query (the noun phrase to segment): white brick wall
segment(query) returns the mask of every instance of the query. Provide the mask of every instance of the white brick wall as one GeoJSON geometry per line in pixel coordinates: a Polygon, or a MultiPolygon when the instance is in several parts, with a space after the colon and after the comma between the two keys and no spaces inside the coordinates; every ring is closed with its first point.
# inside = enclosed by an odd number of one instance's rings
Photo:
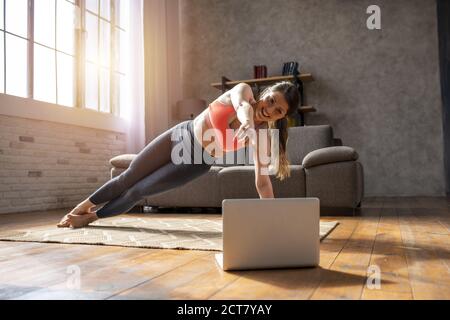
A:
{"type": "Polygon", "coordinates": [[[114,156],[125,153],[126,134],[69,125],[0,115],[0,213],[25,212],[52,209],[71,208],[86,198],[110,179],[110,172],[111,166],[108,161],[114,156]]]}

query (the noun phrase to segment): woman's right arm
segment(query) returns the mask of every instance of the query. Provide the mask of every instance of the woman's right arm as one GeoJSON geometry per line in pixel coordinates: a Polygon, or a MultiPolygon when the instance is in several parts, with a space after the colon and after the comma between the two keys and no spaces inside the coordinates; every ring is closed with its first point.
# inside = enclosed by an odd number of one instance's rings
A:
{"type": "Polygon", "coordinates": [[[263,131],[264,134],[262,136],[256,135],[256,142],[253,146],[253,156],[255,167],[255,185],[260,198],[274,198],[273,188],[270,177],[270,158],[271,142],[269,136],[265,136],[261,141],[261,138],[269,132],[263,131]],[[264,161],[262,161],[261,157],[264,157],[264,161]],[[269,163],[266,162],[269,160],[269,163]]]}
{"type": "MultiPolygon", "coordinates": [[[[252,106],[250,103],[254,101],[253,93],[250,86],[245,83],[240,83],[234,87],[230,91],[230,98],[234,107],[236,111],[238,120],[241,124],[240,128],[236,132],[235,136],[239,140],[244,139],[247,134],[249,129],[254,129],[254,114],[252,106]]],[[[252,135],[248,138],[253,139],[252,135]]]]}
{"type": "Polygon", "coordinates": [[[236,111],[238,119],[242,124],[249,122],[253,124],[253,109],[250,103],[254,101],[253,93],[251,87],[246,83],[240,83],[233,87],[230,91],[230,98],[233,105],[236,111]]]}

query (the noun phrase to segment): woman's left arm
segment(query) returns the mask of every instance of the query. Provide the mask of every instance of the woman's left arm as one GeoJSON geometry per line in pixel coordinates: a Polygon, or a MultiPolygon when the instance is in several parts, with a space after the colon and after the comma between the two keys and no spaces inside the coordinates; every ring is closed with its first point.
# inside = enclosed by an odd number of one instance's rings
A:
{"type": "Polygon", "coordinates": [[[253,157],[255,165],[255,183],[257,191],[261,199],[264,198],[274,198],[273,189],[271,181],[269,174],[269,163],[262,162],[260,156],[264,156],[266,159],[270,159],[270,152],[271,148],[270,143],[270,138],[269,136],[260,143],[259,135],[257,135],[256,140],[256,145],[253,145],[253,157]]]}

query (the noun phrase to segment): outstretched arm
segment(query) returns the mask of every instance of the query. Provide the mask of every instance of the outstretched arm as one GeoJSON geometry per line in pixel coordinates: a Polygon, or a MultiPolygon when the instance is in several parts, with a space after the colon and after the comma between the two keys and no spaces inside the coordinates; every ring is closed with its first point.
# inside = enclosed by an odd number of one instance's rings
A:
{"type": "Polygon", "coordinates": [[[251,105],[254,101],[253,93],[251,87],[246,83],[240,83],[231,89],[230,94],[230,98],[233,105],[236,111],[238,119],[242,124],[249,123],[253,124],[253,109],[251,105]]]}
{"type": "Polygon", "coordinates": [[[248,133],[248,129],[252,128],[254,132],[250,132],[250,142],[252,145],[254,150],[253,154],[255,166],[255,185],[260,198],[274,198],[272,184],[269,175],[269,164],[266,159],[270,158],[270,138],[263,139],[262,143],[258,143],[259,140],[254,129],[253,110],[251,103],[255,102],[251,88],[247,83],[240,83],[232,88],[230,95],[232,103],[236,111],[238,119],[241,123],[241,126],[235,135],[240,139],[243,138],[248,133]]]}
{"type": "MultiPolygon", "coordinates": [[[[274,198],[272,183],[269,175],[270,171],[270,152],[271,148],[270,141],[270,137],[264,134],[261,138],[258,133],[256,140],[256,145],[253,145],[253,157],[255,165],[255,183],[257,191],[261,199],[264,198],[274,198]]],[[[268,129],[263,132],[268,133],[268,129]]]]}
{"type": "Polygon", "coordinates": [[[254,120],[254,112],[251,103],[255,102],[251,88],[248,84],[244,83],[240,83],[234,87],[230,91],[230,98],[234,107],[236,111],[237,117],[241,124],[238,130],[236,131],[235,136],[239,140],[243,139],[247,136],[252,140],[254,136],[254,127],[255,129],[254,120]]]}

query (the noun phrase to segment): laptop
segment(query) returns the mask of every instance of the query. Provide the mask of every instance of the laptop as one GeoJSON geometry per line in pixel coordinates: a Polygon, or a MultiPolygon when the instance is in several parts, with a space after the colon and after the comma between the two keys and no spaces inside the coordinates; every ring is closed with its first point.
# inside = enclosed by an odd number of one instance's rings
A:
{"type": "Polygon", "coordinates": [[[223,253],[215,255],[217,263],[225,270],[239,270],[308,267],[318,266],[320,255],[320,203],[318,198],[272,198],[268,199],[225,199],[222,203],[223,229],[223,253]]]}

